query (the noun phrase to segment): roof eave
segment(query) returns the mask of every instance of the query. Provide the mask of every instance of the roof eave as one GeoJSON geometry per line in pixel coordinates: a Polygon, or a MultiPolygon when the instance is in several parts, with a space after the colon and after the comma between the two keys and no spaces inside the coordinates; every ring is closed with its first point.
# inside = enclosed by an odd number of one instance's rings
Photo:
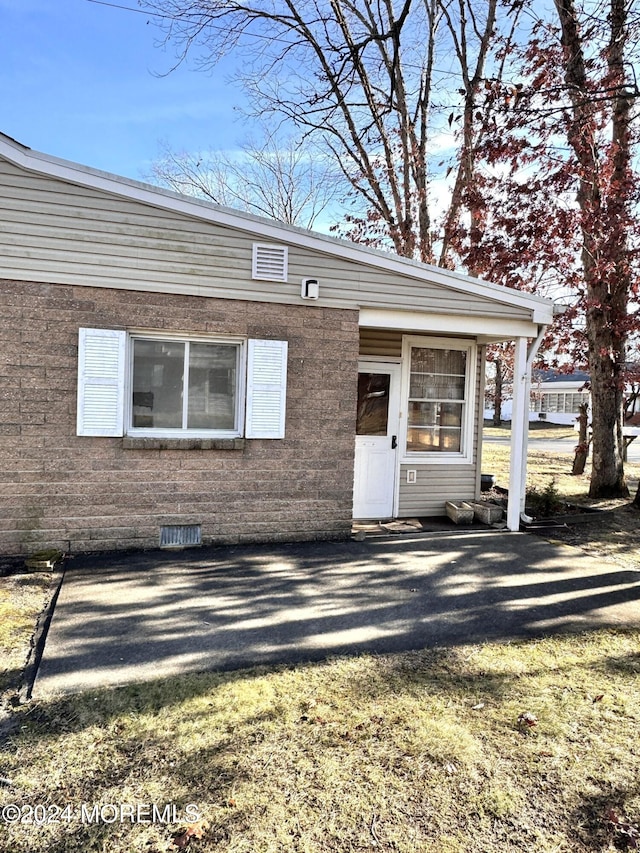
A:
{"type": "Polygon", "coordinates": [[[249,231],[264,239],[289,242],[296,246],[330,254],[397,274],[431,282],[449,288],[531,311],[533,323],[543,324],[550,323],[556,310],[552,301],[539,296],[514,290],[459,273],[387,253],[283,223],[277,222],[187,196],[162,188],[99,170],[33,150],[0,132],[0,154],[24,169],[60,179],[224,226],[249,231]]]}

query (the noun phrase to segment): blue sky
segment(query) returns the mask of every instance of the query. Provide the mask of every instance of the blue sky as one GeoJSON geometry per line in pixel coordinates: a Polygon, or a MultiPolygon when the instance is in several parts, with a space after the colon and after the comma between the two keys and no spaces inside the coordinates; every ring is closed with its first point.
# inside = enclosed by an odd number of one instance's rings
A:
{"type": "MultiPolygon", "coordinates": [[[[162,77],[174,63],[173,53],[157,45],[162,33],[149,16],[83,0],[0,0],[0,98],[1,112],[0,131],[36,150],[135,179],[143,178],[151,162],[159,157],[161,141],[166,141],[172,149],[234,148],[247,132],[237,115],[238,90],[228,83],[236,63],[233,59],[206,74],[184,66],[162,77]]],[[[136,0],[113,0],[135,9],[136,0]]]]}

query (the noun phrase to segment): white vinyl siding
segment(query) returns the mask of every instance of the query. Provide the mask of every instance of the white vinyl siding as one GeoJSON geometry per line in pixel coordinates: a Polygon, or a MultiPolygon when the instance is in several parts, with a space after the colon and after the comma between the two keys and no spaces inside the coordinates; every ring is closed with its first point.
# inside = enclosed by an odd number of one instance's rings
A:
{"type": "Polygon", "coordinates": [[[78,371],[77,435],[85,436],[122,436],[124,421],[124,391],[126,336],[125,331],[93,329],[79,329],[78,371]]]}
{"type": "Polygon", "coordinates": [[[287,341],[251,340],[248,343],[246,438],[267,438],[278,439],[284,437],[285,425],[287,359],[287,341]]]}
{"type": "MultiPolygon", "coordinates": [[[[127,333],[123,331],[81,328],[79,334],[77,434],[83,436],[122,436],[126,432],[132,436],[195,437],[197,433],[205,437],[225,437],[242,435],[244,425],[239,417],[235,430],[145,429],[125,428],[125,411],[131,421],[133,394],[131,379],[132,369],[131,363],[127,364],[127,333]]],[[[246,387],[244,372],[244,359],[238,359],[239,374],[235,381],[237,398],[243,402],[240,412],[244,413],[245,392],[246,396],[246,438],[284,438],[285,426],[287,360],[287,341],[247,340],[246,345],[246,387]]],[[[150,335],[146,338],[136,337],[136,340],[157,340],[150,335]]],[[[131,361],[133,348],[129,347],[129,357],[131,361]]],[[[210,343],[219,343],[215,338],[210,343]]]]}

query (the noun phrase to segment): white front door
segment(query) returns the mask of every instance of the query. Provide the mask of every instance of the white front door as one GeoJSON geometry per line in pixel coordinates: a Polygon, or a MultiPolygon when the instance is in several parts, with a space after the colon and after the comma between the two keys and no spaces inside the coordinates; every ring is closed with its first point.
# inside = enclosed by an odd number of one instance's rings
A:
{"type": "Polygon", "coordinates": [[[393,517],[397,462],[397,445],[399,410],[399,385],[400,365],[371,362],[361,362],[359,366],[357,422],[355,446],[354,495],[353,517],[357,519],[383,519],[393,517]]]}

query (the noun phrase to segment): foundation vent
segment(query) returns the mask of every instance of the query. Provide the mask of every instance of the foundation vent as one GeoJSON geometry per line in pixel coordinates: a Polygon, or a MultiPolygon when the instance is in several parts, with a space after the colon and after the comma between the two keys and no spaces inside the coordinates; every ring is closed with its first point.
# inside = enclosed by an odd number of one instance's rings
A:
{"type": "Polygon", "coordinates": [[[173,525],[161,526],[160,531],[160,548],[182,548],[202,545],[201,525],[195,524],[193,525],[173,525]]]}

